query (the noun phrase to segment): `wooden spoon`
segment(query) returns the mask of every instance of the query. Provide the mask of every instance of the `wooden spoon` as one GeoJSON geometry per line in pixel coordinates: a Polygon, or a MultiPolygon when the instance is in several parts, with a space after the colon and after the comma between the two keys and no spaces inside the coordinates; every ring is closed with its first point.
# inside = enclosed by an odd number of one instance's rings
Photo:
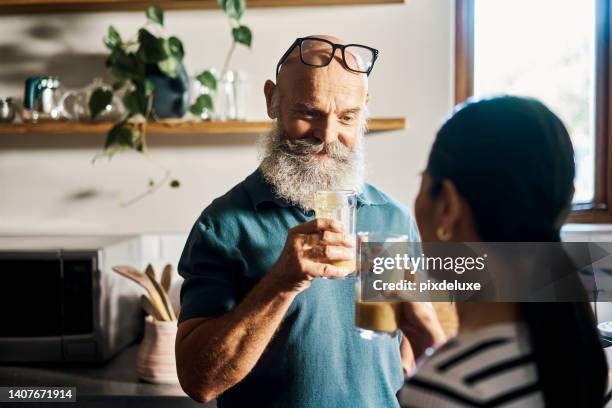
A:
{"type": "Polygon", "coordinates": [[[164,268],[162,273],[161,280],[161,284],[165,291],[169,294],[170,290],[172,279],[173,268],[171,264],[167,264],[164,268]]]}
{"type": "Polygon", "coordinates": [[[148,264],[145,270],[145,274],[150,278],[155,281],[157,280],[156,273],[154,269],[151,264],[148,264]]]}
{"type": "Polygon", "coordinates": [[[162,315],[162,311],[158,310],[152,303],[150,299],[145,295],[143,295],[145,294],[141,295],[141,304],[146,313],[154,317],[154,319],[160,321],[164,321],[164,316],[162,315]]]}
{"type": "Polygon", "coordinates": [[[155,289],[158,293],[164,306],[168,316],[170,317],[170,320],[176,320],[176,316],[173,309],[171,302],[167,294],[160,284],[155,278],[155,273],[151,264],[148,264],[146,268],[145,273],[148,278],[155,289]]]}
{"type": "Polygon", "coordinates": [[[116,272],[135,282],[144,288],[148,292],[152,305],[160,311],[165,321],[170,321],[171,319],[163,302],[158,292],[151,282],[149,277],[130,266],[126,265],[118,265],[111,268],[116,272]]]}

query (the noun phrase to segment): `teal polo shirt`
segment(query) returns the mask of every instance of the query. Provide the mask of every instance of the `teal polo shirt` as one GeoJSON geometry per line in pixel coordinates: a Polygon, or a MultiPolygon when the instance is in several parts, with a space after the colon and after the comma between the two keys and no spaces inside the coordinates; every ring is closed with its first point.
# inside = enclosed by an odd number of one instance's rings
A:
{"type": "MultiPolygon", "coordinates": [[[[399,348],[399,337],[364,340],[356,332],[354,326],[354,277],[343,280],[315,279],[310,287],[299,294],[288,309],[279,329],[252,371],[240,382],[220,395],[217,400],[218,407],[301,407],[366,408],[398,407],[396,393],[404,383],[399,348]]],[[[214,317],[232,310],[271,268],[281,254],[289,228],[314,219],[313,211],[304,211],[275,196],[259,169],[224,195],[214,200],[202,213],[191,230],[179,263],[179,273],[184,279],[181,291],[181,308],[179,322],[198,317],[214,317]]],[[[407,234],[412,241],[418,241],[418,230],[408,210],[373,186],[366,184],[357,201],[357,231],[383,232],[407,234]]]]}

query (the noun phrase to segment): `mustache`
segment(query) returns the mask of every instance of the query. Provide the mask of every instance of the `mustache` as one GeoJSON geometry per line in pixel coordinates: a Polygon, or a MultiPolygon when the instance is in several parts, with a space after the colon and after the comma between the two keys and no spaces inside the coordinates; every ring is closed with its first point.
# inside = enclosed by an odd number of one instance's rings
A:
{"type": "Polygon", "coordinates": [[[323,153],[327,154],[332,158],[341,160],[346,159],[351,155],[352,150],[337,140],[330,143],[326,143],[313,136],[309,136],[299,139],[283,139],[278,141],[278,148],[288,154],[295,156],[310,156],[323,153]]]}

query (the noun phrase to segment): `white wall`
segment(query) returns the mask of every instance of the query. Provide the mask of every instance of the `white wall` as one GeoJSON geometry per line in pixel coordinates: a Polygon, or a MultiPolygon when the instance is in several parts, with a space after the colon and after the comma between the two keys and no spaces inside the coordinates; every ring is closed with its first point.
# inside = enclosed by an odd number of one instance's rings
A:
{"type": "MultiPolygon", "coordinates": [[[[150,136],[151,155],[173,171],[183,184],[177,191],[167,188],[127,208],[119,207],[118,202],[141,191],[151,176],[160,177],[160,170],[137,154],[124,153],[92,165],[91,160],[103,145],[104,135],[1,135],[0,140],[0,233],[145,233],[186,231],[206,205],[248,175],[258,165],[255,138],[250,136],[150,136]]],[[[234,54],[233,67],[246,70],[249,75],[249,119],[265,119],[264,101],[261,90],[266,79],[272,77],[277,59],[296,36],[325,33],[374,46],[382,52],[371,78],[372,116],[405,116],[409,124],[405,131],[373,134],[367,138],[368,179],[411,207],[418,185],[418,173],[424,165],[431,141],[441,119],[450,112],[452,104],[453,0],[409,0],[402,5],[265,9],[249,9],[243,19],[254,31],[253,50],[240,49],[234,54]]],[[[68,86],[83,86],[94,76],[104,74],[103,62],[106,54],[101,38],[111,22],[125,36],[134,32],[145,19],[142,13],[86,13],[81,14],[0,16],[0,95],[21,97],[24,78],[37,74],[58,75],[68,86]]],[[[230,43],[227,22],[219,11],[176,11],[166,13],[167,32],[182,38],[186,49],[186,64],[191,75],[205,67],[221,64],[230,43]]]]}

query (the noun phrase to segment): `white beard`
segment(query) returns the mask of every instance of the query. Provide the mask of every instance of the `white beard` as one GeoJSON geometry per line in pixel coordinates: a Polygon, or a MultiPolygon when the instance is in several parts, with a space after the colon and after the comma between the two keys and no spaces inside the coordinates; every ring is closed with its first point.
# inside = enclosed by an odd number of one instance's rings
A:
{"type": "Polygon", "coordinates": [[[294,140],[283,138],[283,134],[276,121],[272,130],[260,139],[261,170],[264,178],[272,186],[273,192],[276,196],[304,209],[312,209],[314,205],[314,194],[320,190],[353,190],[359,193],[363,190],[365,163],[363,148],[364,126],[361,127],[352,150],[347,147],[338,140],[327,145],[312,137],[294,140]],[[316,154],[323,151],[327,153],[328,157],[324,159],[317,158],[316,154]]]}

